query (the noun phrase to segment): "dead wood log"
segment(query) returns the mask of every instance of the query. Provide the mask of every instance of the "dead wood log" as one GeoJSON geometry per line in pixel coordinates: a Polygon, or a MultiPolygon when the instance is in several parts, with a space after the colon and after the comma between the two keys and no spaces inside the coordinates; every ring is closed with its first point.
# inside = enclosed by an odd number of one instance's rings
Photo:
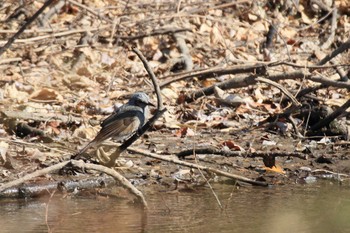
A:
{"type": "Polygon", "coordinates": [[[306,160],[308,159],[308,155],[303,153],[297,152],[252,152],[248,153],[248,152],[233,151],[214,148],[195,148],[197,149],[192,149],[184,150],[178,153],[177,157],[181,158],[185,158],[186,156],[190,156],[194,154],[213,154],[220,155],[228,157],[246,157],[251,158],[262,157],[260,158],[269,157],[294,157],[306,160]]]}
{"type": "Polygon", "coordinates": [[[45,183],[37,183],[23,184],[19,186],[6,189],[0,193],[0,198],[21,198],[36,197],[49,194],[53,192],[58,190],[62,192],[73,192],[77,190],[88,190],[98,188],[108,187],[116,184],[116,180],[111,177],[107,176],[101,177],[94,177],[90,178],[73,180],[69,179],[69,180],[56,181],[45,183]]]}

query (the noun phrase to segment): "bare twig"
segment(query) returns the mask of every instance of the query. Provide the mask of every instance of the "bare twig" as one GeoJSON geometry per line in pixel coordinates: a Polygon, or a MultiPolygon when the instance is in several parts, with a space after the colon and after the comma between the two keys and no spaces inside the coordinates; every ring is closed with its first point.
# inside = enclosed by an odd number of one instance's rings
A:
{"type": "MultiPolygon", "coordinates": [[[[191,31],[190,29],[184,28],[162,28],[164,29],[159,29],[152,31],[148,33],[130,36],[120,36],[118,35],[116,39],[112,42],[114,43],[117,42],[118,39],[129,40],[136,40],[142,38],[160,35],[171,34],[182,32],[191,31]]],[[[105,37],[103,36],[99,36],[98,40],[102,43],[110,43],[110,38],[105,37]]]]}
{"type": "Polygon", "coordinates": [[[54,165],[34,172],[26,175],[20,178],[13,181],[11,181],[1,185],[0,188],[0,192],[4,191],[6,189],[16,186],[34,178],[56,171],[63,168],[65,166],[69,163],[71,162],[69,161],[65,161],[54,165]]]}
{"type": "Polygon", "coordinates": [[[82,190],[90,190],[92,189],[109,187],[117,184],[116,180],[108,175],[104,176],[92,177],[86,178],[82,178],[72,179],[72,177],[67,177],[66,180],[59,180],[46,182],[42,182],[38,183],[36,182],[24,184],[9,188],[0,193],[0,198],[11,198],[36,197],[43,194],[50,193],[55,191],[70,192],[75,192],[77,189],[82,190]]]}
{"type": "MultiPolygon", "coordinates": [[[[70,30],[56,33],[34,37],[29,38],[25,39],[18,39],[14,42],[17,43],[27,43],[32,42],[39,41],[52,38],[61,37],[73,34],[81,33],[90,31],[90,32],[94,31],[103,30],[111,27],[109,26],[100,26],[102,27],[92,28],[80,29],[74,30],[70,30]]],[[[5,43],[5,42],[0,41],[0,44],[5,43]]]]}
{"type": "Polygon", "coordinates": [[[145,208],[149,207],[148,206],[147,202],[145,199],[143,194],[131,184],[132,183],[116,171],[112,169],[106,167],[102,165],[92,164],[88,164],[84,162],[81,160],[72,160],[70,161],[73,166],[78,167],[82,169],[91,169],[102,172],[111,176],[121,183],[122,185],[130,191],[136,196],[137,196],[145,208]]]}
{"type": "Polygon", "coordinates": [[[341,44],[338,48],[334,50],[320,61],[318,64],[318,65],[322,65],[325,64],[339,54],[349,49],[350,47],[350,36],[349,39],[345,42],[341,44]]]}
{"type": "Polygon", "coordinates": [[[125,178],[116,171],[101,165],[89,164],[84,163],[86,162],[74,160],[68,160],[70,161],[65,161],[51,166],[34,172],[26,175],[20,178],[1,185],[0,188],[0,192],[23,183],[36,177],[48,174],[61,169],[70,163],[74,166],[83,169],[91,169],[105,173],[111,176],[122,184],[126,188],[130,190],[134,195],[138,197],[146,209],[147,207],[147,203],[142,193],[138,190],[125,178]]]}
{"type": "Polygon", "coordinates": [[[320,47],[324,50],[328,49],[331,45],[333,43],[337,26],[337,16],[338,18],[337,8],[334,8],[332,11],[332,15],[331,28],[331,32],[327,41],[320,47]]]}
{"type": "MultiPolygon", "coordinates": [[[[213,168],[195,164],[187,162],[172,158],[168,158],[164,156],[162,156],[139,149],[132,148],[128,148],[128,150],[142,155],[160,160],[169,162],[188,167],[193,168],[200,169],[210,173],[214,173],[218,175],[228,177],[236,180],[239,181],[251,184],[261,186],[268,186],[268,184],[264,182],[258,181],[253,180],[246,177],[241,176],[233,174],[219,170],[213,168]]],[[[191,150],[192,152],[193,154],[193,150],[191,150]]]]}
{"type": "Polygon", "coordinates": [[[177,154],[177,157],[182,158],[186,157],[187,156],[193,155],[193,153],[200,154],[213,154],[220,155],[228,157],[247,157],[251,158],[262,157],[260,158],[269,157],[296,157],[304,160],[308,158],[308,155],[302,153],[296,152],[251,152],[251,153],[236,151],[225,150],[214,148],[196,148],[195,150],[191,149],[185,150],[182,151],[177,154]]]}
{"type": "Polygon", "coordinates": [[[259,77],[255,80],[262,82],[267,83],[271,85],[276,87],[277,88],[289,98],[292,102],[294,106],[296,106],[300,107],[301,105],[295,97],[285,88],[281,85],[271,80],[265,78],[259,77]]]}
{"type": "MultiPolygon", "coordinates": [[[[285,65],[297,68],[309,69],[313,70],[320,69],[332,68],[341,67],[350,67],[350,64],[341,64],[323,65],[299,65],[294,63],[282,61],[283,62],[281,62],[277,64],[285,65]]],[[[269,64],[268,66],[270,66],[269,64]]]]}
{"type": "Polygon", "coordinates": [[[339,116],[344,112],[350,107],[350,99],[349,99],[341,106],[328,116],[326,117],[322,120],[318,122],[314,125],[311,128],[312,131],[320,129],[325,126],[329,125],[329,123],[333,121],[333,120],[339,116]]]}
{"type": "Polygon", "coordinates": [[[250,65],[243,66],[239,65],[227,67],[218,67],[204,68],[191,71],[186,71],[165,76],[164,76],[159,79],[165,79],[160,85],[161,88],[166,86],[172,83],[177,81],[184,80],[196,77],[200,79],[206,79],[204,78],[214,77],[227,74],[236,74],[253,72],[254,73],[259,73],[263,74],[266,70],[267,67],[274,67],[280,65],[285,65],[297,68],[309,69],[313,70],[318,69],[332,68],[344,66],[346,67],[350,67],[350,64],[345,64],[323,65],[308,65],[310,66],[300,65],[284,61],[279,62],[259,63],[258,64],[250,65]]]}
{"type": "Polygon", "coordinates": [[[2,59],[0,60],[0,64],[4,64],[14,62],[18,62],[22,61],[22,58],[16,57],[18,58],[14,58],[2,59]]]}
{"type": "Polygon", "coordinates": [[[217,67],[206,69],[197,70],[190,72],[185,72],[175,75],[170,75],[162,78],[162,79],[167,78],[169,78],[168,79],[164,81],[160,84],[160,88],[168,85],[174,82],[191,78],[197,77],[200,79],[202,79],[210,77],[216,77],[222,75],[230,74],[251,73],[249,72],[263,74],[266,72],[266,64],[258,64],[256,65],[240,66],[240,65],[223,68],[221,67],[217,67]]]}
{"type": "MultiPolygon", "coordinates": [[[[71,70],[74,72],[78,69],[81,64],[85,59],[86,56],[84,52],[83,52],[78,48],[77,47],[74,51],[74,60],[72,61],[71,70]]],[[[89,41],[91,38],[91,36],[89,32],[84,32],[81,37],[79,43],[78,41],[78,45],[83,45],[81,46],[87,45],[89,41]]]]}
{"type": "Polygon", "coordinates": [[[79,7],[96,16],[99,18],[100,18],[106,21],[107,22],[111,23],[113,21],[103,16],[99,13],[95,12],[94,10],[87,6],[76,1],[72,0],[66,0],[73,5],[75,5],[79,7]]]}
{"type": "Polygon", "coordinates": [[[47,0],[39,10],[31,17],[27,20],[23,26],[19,29],[17,33],[10,38],[5,45],[0,48],[0,57],[12,44],[22,33],[42,12],[50,5],[56,0],[47,0]]]}
{"type": "Polygon", "coordinates": [[[349,90],[350,90],[350,83],[347,82],[335,81],[328,79],[327,79],[323,77],[316,77],[310,76],[306,78],[314,82],[317,82],[327,86],[331,86],[341,88],[345,88],[349,90]]]}
{"type": "Polygon", "coordinates": [[[193,62],[187,45],[185,41],[185,35],[181,33],[174,33],[173,36],[175,39],[177,43],[179,51],[181,52],[181,55],[179,63],[184,64],[184,69],[185,71],[189,71],[192,70],[193,66],[193,62]]]}
{"type": "Polygon", "coordinates": [[[42,16],[41,21],[44,24],[41,26],[45,27],[47,26],[49,21],[53,16],[55,14],[59,13],[59,12],[61,9],[66,3],[66,1],[64,0],[58,0],[60,1],[56,1],[53,7],[47,12],[42,16]]]}
{"type": "Polygon", "coordinates": [[[317,24],[318,24],[327,18],[332,12],[333,11],[329,11],[328,13],[321,18],[315,22],[309,25],[304,27],[297,30],[299,32],[303,30],[305,30],[315,26],[317,24]]]}
{"type": "MultiPolygon", "coordinates": [[[[206,95],[210,95],[214,93],[214,85],[224,90],[235,88],[247,87],[247,86],[255,84],[257,81],[257,75],[253,75],[237,77],[218,83],[209,87],[203,88],[187,95],[184,101],[191,102],[201,97],[206,95]]],[[[295,72],[275,74],[276,75],[269,75],[268,78],[276,82],[276,81],[288,79],[300,79],[305,78],[310,80],[316,82],[323,84],[327,86],[334,86],[334,87],[350,89],[350,83],[344,82],[340,82],[331,80],[321,77],[315,77],[307,72],[299,71],[295,71],[295,72]]]]}

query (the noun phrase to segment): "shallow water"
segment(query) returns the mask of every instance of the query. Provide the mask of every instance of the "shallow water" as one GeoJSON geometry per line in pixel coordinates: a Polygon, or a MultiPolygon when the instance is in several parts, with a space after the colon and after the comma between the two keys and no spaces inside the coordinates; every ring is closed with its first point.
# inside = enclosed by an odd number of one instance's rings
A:
{"type": "Polygon", "coordinates": [[[140,207],[127,201],[113,198],[69,198],[55,197],[50,200],[48,211],[46,207],[50,197],[27,200],[14,200],[4,199],[0,200],[0,232],[121,232],[249,232],[262,232],[266,233],[283,232],[319,232],[350,232],[350,188],[325,183],[321,184],[273,187],[271,188],[243,187],[238,190],[229,185],[215,185],[214,188],[223,206],[223,211],[219,206],[211,191],[203,188],[194,192],[187,192],[146,194],[146,198],[149,204],[149,209],[145,214],[140,207]],[[45,219],[47,215],[47,224],[45,219]]]}

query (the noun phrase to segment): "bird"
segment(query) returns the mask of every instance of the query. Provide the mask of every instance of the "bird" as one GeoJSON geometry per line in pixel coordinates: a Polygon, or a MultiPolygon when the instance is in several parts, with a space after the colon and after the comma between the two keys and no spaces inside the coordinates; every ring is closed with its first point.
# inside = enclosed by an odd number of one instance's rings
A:
{"type": "Polygon", "coordinates": [[[76,156],[80,155],[90,148],[100,145],[104,141],[112,137],[115,141],[121,141],[131,136],[139,130],[145,124],[148,113],[148,106],[156,106],[150,102],[148,95],[143,92],[135,92],[131,97],[128,102],[116,110],[101,123],[101,128],[96,137],[77,153],[76,156]]]}

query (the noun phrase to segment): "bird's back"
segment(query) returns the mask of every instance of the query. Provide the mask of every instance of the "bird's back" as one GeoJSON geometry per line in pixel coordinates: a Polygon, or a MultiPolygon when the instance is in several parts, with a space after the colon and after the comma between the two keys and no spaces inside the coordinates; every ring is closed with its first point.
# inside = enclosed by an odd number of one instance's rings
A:
{"type": "Polygon", "coordinates": [[[112,114],[102,121],[101,126],[103,128],[112,123],[124,118],[124,119],[129,118],[134,118],[140,122],[140,126],[143,126],[145,122],[145,118],[144,109],[141,108],[141,107],[129,105],[124,105],[119,108],[112,114]]]}

